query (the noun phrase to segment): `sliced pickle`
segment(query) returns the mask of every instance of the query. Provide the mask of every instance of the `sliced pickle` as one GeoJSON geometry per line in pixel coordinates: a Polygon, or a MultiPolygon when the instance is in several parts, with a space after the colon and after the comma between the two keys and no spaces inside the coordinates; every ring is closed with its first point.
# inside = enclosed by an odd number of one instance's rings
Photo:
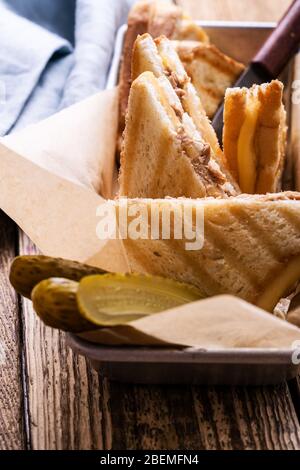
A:
{"type": "Polygon", "coordinates": [[[34,309],[43,322],[48,326],[62,330],[76,333],[83,332],[95,329],[95,325],[91,324],[90,322],[80,315],[78,308],[76,295],[78,288],[78,282],[60,278],[52,278],[50,279],[44,280],[35,286],[32,292],[32,300],[34,309]]]}
{"type": "Polygon", "coordinates": [[[111,274],[107,274],[101,276],[97,275],[84,277],[80,282],[77,294],[77,298],[79,310],[86,319],[98,326],[111,326],[122,325],[134,320],[178,306],[201,299],[204,296],[195,287],[168,279],[156,277],[135,274],[131,275],[111,274]]]}
{"type": "Polygon", "coordinates": [[[14,259],[10,271],[10,282],[17,292],[24,296],[24,297],[31,298],[31,293],[34,286],[43,280],[54,277],[70,279],[74,281],[78,281],[83,277],[87,275],[98,274],[104,273],[103,270],[73,261],[57,258],[35,255],[37,256],[20,256],[14,259]]]}

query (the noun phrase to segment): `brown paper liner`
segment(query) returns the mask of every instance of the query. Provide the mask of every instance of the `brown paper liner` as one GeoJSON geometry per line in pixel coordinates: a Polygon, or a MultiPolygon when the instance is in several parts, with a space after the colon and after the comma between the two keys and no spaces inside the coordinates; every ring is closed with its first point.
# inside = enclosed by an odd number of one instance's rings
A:
{"type": "MultiPolygon", "coordinates": [[[[44,254],[86,262],[110,271],[125,272],[129,270],[122,244],[119,240],[100,241],[96,235],[97,216],[96,211],[100,204],[105,204],[105,197],[111,196],[112,190],[117,122],[117,89],[98,94],[37,124],[0,140],[0,206],[24,231],[44,254]]],[[[257,347],[275,348],[290,347],[295,340],[300,338],[300,330],[236,298],[226,296],[204,300],[139,320],[125,326],[83,335],[90,340],[104,344],[164,345],[193,346],[206,348],[257,347]]]]}

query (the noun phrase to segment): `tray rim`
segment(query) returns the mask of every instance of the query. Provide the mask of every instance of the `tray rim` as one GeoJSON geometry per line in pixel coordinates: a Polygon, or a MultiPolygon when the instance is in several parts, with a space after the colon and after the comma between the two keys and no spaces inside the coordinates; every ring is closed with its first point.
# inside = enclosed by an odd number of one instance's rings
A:
{"type": "Polygon", "coordinates": [[[85,340],[74,334],[67,333],[67,341],[69,346],[76,351],[89,357],[89,359],[101,362],[148,363],[195,363],[252,364],[276,364],[300,366],[293,363],[292,358],[294,353],[300,354],[300,347],[295,349],[265,348],[228,348],[220,349],[186,348],[154,347],[130,346],[107,346],[94,343],[85,340]]]}

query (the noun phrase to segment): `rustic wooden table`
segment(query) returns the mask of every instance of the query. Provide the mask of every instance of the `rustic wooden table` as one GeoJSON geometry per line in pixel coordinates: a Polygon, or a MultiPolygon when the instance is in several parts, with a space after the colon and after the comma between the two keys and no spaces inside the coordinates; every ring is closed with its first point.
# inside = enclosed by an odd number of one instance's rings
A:
{"type": "MultiPolygon", "coordinates": [[[[148,386],[122,385],[104,380],[93,371],[83,358],[74,356],[66,346],[64,335],[43,326],[33,313],[30,303],[19,299],[9,285],[8,274],[10,262],[16,254],[32,253],[36,251],[29,241],[4,214],[0,215],[0,449],[300,449],[300,381],[296,380],[274,387],[258,387],[254,388],[232,387],[148,386]]],[[[177,0],[192,13],[194,18],[244,20],[277,20],[290,2],[286,0],[177,0]]]]}

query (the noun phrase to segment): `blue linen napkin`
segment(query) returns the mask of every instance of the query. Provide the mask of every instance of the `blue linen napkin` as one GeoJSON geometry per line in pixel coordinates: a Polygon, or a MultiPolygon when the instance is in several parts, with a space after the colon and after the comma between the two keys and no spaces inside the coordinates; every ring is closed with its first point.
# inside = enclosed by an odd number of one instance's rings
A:
{"type": "Polygon", "coordinates": [[[125,21],[130,7],[136,0],[25,0],[0,0],[0,135],[4,135],[50,115],[60,108],[70,105],[104,88],[113,50],[115,37],[118,27],[125,21]]]}

